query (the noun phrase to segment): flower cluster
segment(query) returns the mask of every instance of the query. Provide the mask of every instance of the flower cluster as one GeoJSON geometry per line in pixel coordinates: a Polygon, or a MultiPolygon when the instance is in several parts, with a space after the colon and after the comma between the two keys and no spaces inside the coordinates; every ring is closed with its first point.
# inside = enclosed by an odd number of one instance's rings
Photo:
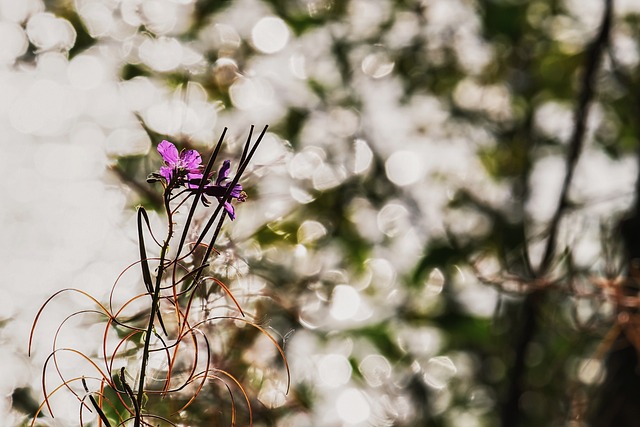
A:
{"type": "Polygon", "coordinates": [[[202,159],[197,150],[190,149],[179,152],[173,143],[163,140],[158,146],[158,151],[164,160],[164,164],[160,169],[158,174],[152,174],[153,178],[162,180],[167,188],[186,187],[188,191],[194,192],[198,190],[201,181],[205,180],[201,200],[206,207],[211,203],[206,199],[205,195],[217,198],[222,203],[230,218],[234,220],[236,216],[234,206],[230,203],[233,199],[243,202],[247,199],[241,184],[235,184],[229,192],[230,181],[229,176],[232,162],[225,160],[217,175],[216,179],[212,182],[213,174],[204,177],[202,171],[202,159]]]}

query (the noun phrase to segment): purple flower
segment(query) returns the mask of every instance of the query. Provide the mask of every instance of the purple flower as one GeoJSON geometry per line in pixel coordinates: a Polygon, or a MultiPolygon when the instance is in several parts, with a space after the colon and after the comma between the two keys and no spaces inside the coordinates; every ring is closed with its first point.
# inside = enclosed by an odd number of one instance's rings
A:
{"type": "Polygon", "coordinates": [[[171,182],[174,178],[184,178],[188,181],[196,179],[202,179],[201,166],[201,157],[197,150],[183,150],[180,154],[174,144],[168,141],[164,140],[158,146],[158,151],[161,155],[165,163],[160,169],[160,175],[165,179],[167,183],[171,182]]]}
{"type": "Polygon", "coordinates": [[[228,196],[228,201],[225,196],[231,183],[228,177],[231,169],[231,164],[229,160],[225,160],[217,175],[215,182],[211,182],[212,174],[204,177],[202,171],[202,159],[197,150],[184,150],[180,153],[172,142],[164,140],[158,145],[158,151],[164,160],[164,164],[158,173],[151,174],[147,181],[152,182],[163,179],[167,184],[172,183],[176,187],[184,185],[192,192],[196,192],[204,179],[203,192],[200,199],[208,207],[210,203],[205,196],[211,196],[217,198],[220,202],[224,202],[224,209],[232,220],[236,218],[234,206],[230,202],[234,199],[243,203],[246,199],[246,195],[241,184],[235,184],[228,196]]]}
{"type": "MultiPolygon", "coordinates": [[[[246,195],[241,184],[235,184],[229,195],[229,200],[225,200],[225,196],[231,183],[228,178],[231,166],[229,160],[225,160],[218,173],[215,183],[205,185],[204,190],[204,194],[215,197],[221,202],[224,200],[224,207],[232,221],[236,218],[234,206],[231,204],[231,200],[235,199],[240,202],[244,202],[246,199],[246,195]]],[[[209,204],[208,200],[203,195],[202,200],[205,205],[209,204]]]]}

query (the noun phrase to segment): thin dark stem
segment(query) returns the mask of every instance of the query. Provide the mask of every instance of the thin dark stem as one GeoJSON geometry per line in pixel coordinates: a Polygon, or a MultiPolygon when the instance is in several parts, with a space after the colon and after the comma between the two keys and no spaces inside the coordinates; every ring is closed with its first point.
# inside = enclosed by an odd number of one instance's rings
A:
{"type": "Polygon", "coordinates": [[[85,378],[83,377],[81,381],[84,389],[87,394],[88,392],[89,399],[94,408],[98,414],[98,415],[106,427],[111,427],[111,425],[108,419],[104,413],[101,407],[92,395],[90,394],[85,378]]]}
{"type": "Polygon", "coordinates": [[[146,370],[149,356],[151,337],[153,333],[155,320],[159,307],[161,283],[165,266],[164,263],[169,246],[170,241],[173,234],[173,223],[170,205],[170,194],[171,188],[170,186],[165,189],[164,200],[164,204],[168,217],[168,228],[167,237],[162,246],[160,253],[158,270],[155,287],[153,291],[150,315],[145,337],[137,395],[136,399],[138,411],[135,416],[134,427],[140,427],[142,415],[142,411],[144,395],[144,388],[146,376],[146,370]]]}
{"type": "Polygon", "coordinates": [[[196,209],[198,202],[204,191],[205,182],[213,167],[213,165],[217,158],[228,128],[225,127],[207,164],[201,181],[196,192],[187,218],[183,230],[176,254],[176,260],[180,259],[180,254],[187,236],[188,230],[196,209]]]}
{"type": "Polygon", "coordinates": [[[124,389],[124,390],[131,400],[134,407],[135,417],[140,418],[141,416],[140,405],[135,397],[133,391],[129,385],[126,381],[125,374],[125,369],[126,368],[122,367],[120,373],[120,381],[124,389]]]}
{"type": "Polygon", "coordinates": [[[249,132],[249,136],[248,134],[247,140],[243,148],[243,151],[241,155],[239,163],[239,168],[241,164],[242,165],[246,158],[250,145],[250,143],[254,128],[254,126],[251,126],[249,132]]]}
{"type": "MultiPolygon", "coordinates": [[[[224,205],[224,203],[229,201],[231,197],[231,193],[233,189],[238,182],[243,173],[250,162],[265,134],[268,126],[265,126],[251,149],[246,157],[244,162],[242,162],[233,180],[229,185],[225,195],[220,202],[209,222],[201,234],[201,235],[197,242],[201,242],[207,232],[213,223],[213,221],[219,211],[224,205]]],[[[202,264],[207,263],[212,251],[223,222],[226,216],[223,212],[213,236],[207,248],[204,256],[202,260],[202,264]]],[[[197,282],[201,276],[202,270],[200,270],[193,282],[197,282]]],[[[250,130],[253,131],[253,125],[250,130]]],[[[250,140],[248,139],[247,144],[248,145],[250,140]]],[[[250,132],[249,138],[252,136],[250,132]]]]}
{"type": "MultiPolygon", "coordinates": [[[[222,209],[225,202],[229,200],[232,191],[234,187],[238,182],[248,163],[260,142],[267,130],[268,126],[265,127],[259,136],[255,144],[253,149],[249,155],[249,158],[243,163],[230,184],[225,194],[201,232],[194,246],[195,247],[201,244],[214,222],[216,217],[222,209]]],[[[255,127],[252,124],[247,141],[247,145],[250,141],[250,138],[255,127]]],[[[203,263],[208,259],[205,256],[203,263]]],[[[210,251],[208,251],[209,255],[210,251]]]]}

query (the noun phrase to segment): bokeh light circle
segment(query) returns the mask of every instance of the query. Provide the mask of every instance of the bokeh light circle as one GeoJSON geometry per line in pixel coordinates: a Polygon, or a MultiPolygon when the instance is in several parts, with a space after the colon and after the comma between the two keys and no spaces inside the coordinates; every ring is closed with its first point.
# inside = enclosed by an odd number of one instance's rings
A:
{"type": "Polygon", "coordinates": [[[342,386],[348,382],[351,377],[352,372],[352,368],[349,362],[345,356],[337,354],[328,354],[321,358],[318,365],[320,380],[325,386],[332,388],[337,388],[342,386]]]}
{"type": "Polygon", "coordinates": [[[361,423],[367,420],[371,413],[371,408],[369,403],[361,391],[354,388],[347,388],[341,392],[338,396],[336,404],[337,415],[344,421],[351,424],[356,424],[361,423]]]}
{"type": "Polygon", "coordinates": [[[387,176],[394,184],[401,186],[405,186],[413,184],[417,182],[421,179],[423,174],[422,165],[420,158],[417,154],[411,151],[404,150],[400,150],[393,153],[387,160],[385,164],[385,168],[387,176]]]}
{"type": "Polygon", "coordinates": [[[334,289],[332,295],[332,299],[330,312],[333,318],[337,320],[345,320],[353,318],[357,313],[360,306],[361,298],[357,290],[348,285],[337,285],[334,289]]]}
{"type": "Polygon", "coordinates": [[[50,13],[38,13],[30,18],[26,27],[29,40],[37,47],[44,50],[53,49],[55,48],[69,50],[75,43],[76,37],[76,33],[74,28],[69,21],[57,17],[50,13]]]}
{"type": "Polygon", "coordinates": [[[283,20],[277,17],[270,16],[260,19],[252,29],[251,38],[253,45],[260,51],[268,54],[275,53],[283,49],[289,41],[289,29],[283,20]]]}
{"type": "Polygon", "coordinates": [[[5,21],[0,23],[0,63],[5,63],[10,64],[14,62],[16,58],[22,55],[26,52],[28,45],[27,37],[22,28],[22,27],[14,23],[5,21]]]}

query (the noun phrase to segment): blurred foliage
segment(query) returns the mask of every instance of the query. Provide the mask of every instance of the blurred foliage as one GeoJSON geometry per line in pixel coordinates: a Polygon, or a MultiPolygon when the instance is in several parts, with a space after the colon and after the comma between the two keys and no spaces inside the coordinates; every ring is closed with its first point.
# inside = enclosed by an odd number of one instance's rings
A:
{"type": "MultiPolygon", "coordinates": [[[[323,164],[347,169],[355,139],[367,140],[373,156],[368,168],[327,188],[316,188],[309,177],[282,181],[305,190],[311,199],[305,203],[294,202],[287,212],[258,226],[251,236],[227,243],[250,267],[250,276],[265,281],[266,288],[250,296],[256,299],[253,314],[282,335],[294,329],[291,346],[299,335],[314,345],[307,353],[318,355],[349,349],[348,359],[353,373],[348,383],[364,391],[374,413],[367,425],[417,426],[498,425],[516,393],[517,426],[582,425],[602,379],[597,373],[586,379],[581,373],[585,366],[603,364],[607,346],[603,338],[615,322],[606,298],[590,279],[607,279],[605,260],[576,263],[572,241],[559,241],[551,268],[539,274],[534,248],[547,241],[550,218],[536,213],[532,192],[550,183],[534,176],[535,167],[547,158],[566,158],[567,138],[577,118],[561,123],[562,131],[545,131],[544,122],[558,118],[540,113],[551,101],[571,112],[577,107],[588,47],[598,30],[571,1],[470,1],[333,1],[329,0],[265,1],[246,2],[283,19],[291,32],[290,44],[299,43],[299,53],[307,57],[308,75],[297,97],[308,101],[295,102],[273,89],[285,112],[269,125],[272,132],[291,145],[293,152],[280,164],[270,165],[286,176],[294,156],[317,143],[307,140],[312,129],[321,130],[323,164]],[[438,148],[422,151],[435,139],[461,140],[473,157],[467,179],[425,169],[425,180],[406,186],[393,181],[385,170],[392,152],[406,148],[438,157],[438,148]],[[369,317],[359,322],[329,321],[333,290],[351,283],[373,308],[369,317]],[[378,224],[360,212],[369,209],[377,214],[390,203],[400,203],[410,218],[397,233],[368,232],[378,224]],[[409,130],[390,141],[379,132],[387,126],[395,130],[392,116],[386,124],[370,113],[378,109],[388,113],[413,114],[409,130]],[[394,66],[391,72],[379,77],[363,73],[363,53],[377,47],[394,66]],[[391,373],[378,384],[360,370],[367,355],[380,354],[389,364],[391,373]],[[333,130],[342,124],[330,118],[318,125],[312,122],[341,108],[357,114],[357,129],[344,135],[333,130]],[[430,364],[436,356],[448,357],[456,372],[441,385],[431,378],[430,364]],[[327,233],[311,242],[298,237],[304,221],[318,221],[327,233]],[[437,112],[413,103],[427,96],[437,100],[446,116],[439,124],[430,119],[437,112]],[[401,91],[394,105],[383,105],[384,82],[401,91]],[[327,60],[337,79],[313,71],[327,60]],[[376,273],[373,262],[382,259],[392,264],[388,272],[376,273]],[[330,47],[302,41],[320,32],[330,47]],[[408,245],[418,239],[418,248],[408,255],[394,245],[408,245]],[[533,316],[536,325],[524,340],[523,331],[533,316]],[[481,264],[488,259],[498,268],[486,273],[481,264]],[[465,226],[469,217],[480,218],[481,226],[465,226]],[[430,194],[448,194],[441,206],[430,194]],[[442,285],[433,287],[434,275],[441,275],[442,285]],[[488,311],[473,306],[494,303],[488,311]],[[368,12],[381,14],[367,23],[368,12]],[[430,212],[431,206],[439,210],[441,218],[430,212]],[[354,22],[364,20],[366,32],[354,22]],[[386,46],[401,35],[404,41],[386,46]],[[310,322],[307,311],[318,311],[310,322]],[[532,294],[536,302],[527,309],[532,294]]],[[[594,103],[601,117],[589,137],[589,150],[603,152],[614,162],[630,157],[637,148],[639,10],[617,11],[597,79],[594,103]],[[633,41],[625,61],[611,61],[618,53],[614,44],[621,37],[633,41]]],[[[237,75],[260,76],[258,61],[269,57],[251,45],[248,34],[239,30],[242,42],[230,51],[202,42],[212,23],[247,26],[228,17],[235,2],[198,0],[191,12],[189,29],[176,38],[199,43],[207,63],[197,72],[158,72],[140,62],[125,63],[119,71],[123,81],[146,75],[173,90],[189,81],[201,83],[210,100],[223,102],[218,126],[247,122],[237,118],[252,114],[236,108],[227,82],[211,77],[221,56],[237,63],[237,75]]],[[[293,366],[293,388],[284,405],[272,410],[255,401],[255,425],[322,425],[333,390],[324,387],[316,372],[299,379],[293,366]]],[[[214,362],[252,384],[253,399],[260,391],[260,376],[270,370],[268,363],[253,370],[243,355],[260,334],[234,331],[228,351],[214,362]]],[[[138,195],[136,202],[153,209],[159,206],[152,190],[144,190],[146,174],[158,167],[152,156],[119,157],[112,168],[138,195]]],[[[188,425],[229,424],[218,408],[226,406],[218,389],[203,406],[193,406],[188,425]]],[[[73,23],[78,35],[72,56],[95,45],[68,2],[57,2],[53,10],[73,23]]],[[[273,197],[292,198],[289,188],[279,188],[274,197],[258,176],[245,185],[257,206],[273,197]]],[[[575,200],[561,226],[570,231],[575,218],[592,215],[590,200],[575,200]]],[[[153,142],[168,138],[179,144],[201,146],[211,143],[174,135],[163,135],[145,126],[153,142]]],[[[622,216],[626,207],[613,204],[602,221],[622,216]]],[[[305,352],[295,347],[289,354],[291,365],[305,352]]],[[[558,187],[564,176],[552,176],[558,187]]],[[[311,360],[298,363],[311,369],[311,360]]],[[[240,280],[232,274],[223,280],[240,280]]],[[[623,393],[640,393],[637,388],[623,393]]]]}

